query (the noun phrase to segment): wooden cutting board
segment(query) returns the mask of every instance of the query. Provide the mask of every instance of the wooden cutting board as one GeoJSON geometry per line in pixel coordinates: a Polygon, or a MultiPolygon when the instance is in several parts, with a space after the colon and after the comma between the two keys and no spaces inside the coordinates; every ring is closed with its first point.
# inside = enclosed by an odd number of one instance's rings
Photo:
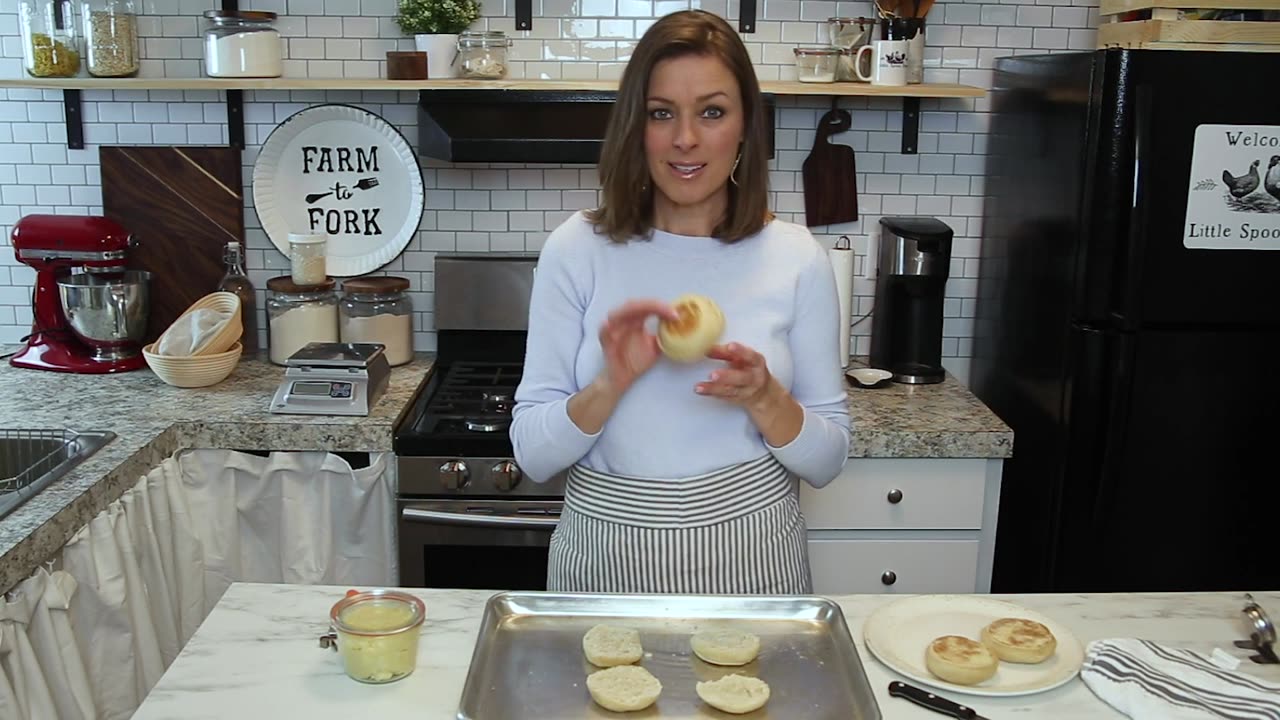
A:
{"type": "Polygon", "coordinates": [[[832,135],[848,130],[851,126],[851,117],[847,110],[834,109],[824,114],[818,124],[813,147],[802,167],[806,217],[806,225],[810,227],[854,221],[858,219],[858,209],[856,187],[856,169],[853,148],[828,142],[832,135]]]}
{"type": "MultiPolygon", "coordinates": [[[[104,213],[132,232],[139,243],[130,253],[130,267],[151,271],[149,320],[146,342],[153,341],[196,300],[217,289],[225,271],[223,257],[227,242],[245,243],[241,151],[235,148],[154,146],[148,147],[106,147],[100,148],[101,174],[104,213]]],[[[243,341],[246,351],[256,348],[256,337],[250,337],[247,324],[243,341]]]]}

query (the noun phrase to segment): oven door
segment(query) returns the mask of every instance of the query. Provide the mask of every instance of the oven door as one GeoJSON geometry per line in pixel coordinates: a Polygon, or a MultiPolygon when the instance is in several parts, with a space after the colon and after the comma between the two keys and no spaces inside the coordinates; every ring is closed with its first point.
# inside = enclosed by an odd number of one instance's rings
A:
{"type": "Polygon", "coordinates": [[[559,518],[562,501],[446,500],[399,498],[397,505],[401,586],[412,587],[505,590],[545,590],[549,540],[559,518]]]}

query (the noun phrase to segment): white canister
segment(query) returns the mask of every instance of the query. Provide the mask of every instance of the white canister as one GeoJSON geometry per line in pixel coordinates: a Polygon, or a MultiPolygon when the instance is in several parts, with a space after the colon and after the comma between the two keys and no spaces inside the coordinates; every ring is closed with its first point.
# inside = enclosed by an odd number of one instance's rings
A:
{"type": "Polygon", "coordinates": [[[327,237],[323,235],[301,234],[289,233],[289,239],[291,276],[294,284],[301,286],[319,285],[327,279],[326,248],[327,237]]]}
{"type": "Polygon", "coordinates": [[[267,316],[269,324],[269,359],[275,364],[284,365],[291,356],[311,342],[339,342],[338,313],[338,299],[334,290],[335,282],[330,279],[317,286],[297,286],[288,275],[268,280],[267,316]]]}
{"type": "Polygon", "coordinates": [[[244,78],[270,78],[283,76],[283,44],[280,33],[273,24],[277,17],[276,12],[209,10],[203,14],[211,23],[204,33],[204,54],[206,74],[211,77],[244,78]]]}

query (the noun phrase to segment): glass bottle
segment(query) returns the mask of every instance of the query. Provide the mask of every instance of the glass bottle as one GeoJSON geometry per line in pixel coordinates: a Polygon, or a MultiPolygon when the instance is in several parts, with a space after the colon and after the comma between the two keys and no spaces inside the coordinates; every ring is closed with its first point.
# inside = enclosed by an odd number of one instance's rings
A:
{"type": "Polygon", "coordinates": [[[243,331],[241,342],[246,353],[257,351],[258,343],[256,301],[255,290],[245,270],[242,246],[237,242],[228,242],[224,252],[225,274],[219,285],[218,290],[236,294],[240,299],[243,331]]]}
{"type": "Polygon", "coordinates": [[[81,61],[80,39],[75,25],[71,0],[22,0],[19,4],[19,22],[26,74],[39,78],[60,77],[74,77],[79,73],[81,61]]]}
{"type": "Polygon", "coordinates": [[[137,19],[134,0],[85,0],[82,5],[87,67],[90,74],[97,77],[131,77],[138,73],[140,62],[137,19]]]}

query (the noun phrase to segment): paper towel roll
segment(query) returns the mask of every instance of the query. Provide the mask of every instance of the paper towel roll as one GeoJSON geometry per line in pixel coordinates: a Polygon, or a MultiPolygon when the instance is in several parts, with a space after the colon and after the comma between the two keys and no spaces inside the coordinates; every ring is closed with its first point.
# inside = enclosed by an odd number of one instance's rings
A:
{"type": "Polygon", "coordinates": [[[849,367],[852,312],[852,288],[854,268],[854,253],[847,238],[842,237],[829,253],[839,299],[840,323],[840,336],[838,349],[841,368],[849,367]]]}

